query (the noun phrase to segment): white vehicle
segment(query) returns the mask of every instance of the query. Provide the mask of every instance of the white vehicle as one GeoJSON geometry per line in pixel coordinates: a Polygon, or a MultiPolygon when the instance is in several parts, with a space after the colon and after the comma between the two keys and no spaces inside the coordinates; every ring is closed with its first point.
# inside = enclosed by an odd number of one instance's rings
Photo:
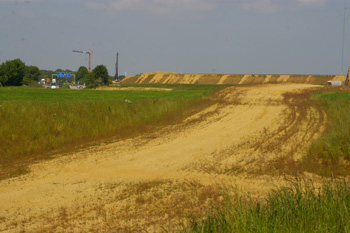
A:
{"type": "Polygon", "coordinates": [[[335,86],[341,86],[342,85],[340,80],[335,80],[333,81],[328,81],[328,85],[335,86]]]}
{"type": "Polygon", "coordinates": [[[57,89],[58,88],[56,83],[56,79],[52,79],[51,85],[51,89],[57,89]]]}

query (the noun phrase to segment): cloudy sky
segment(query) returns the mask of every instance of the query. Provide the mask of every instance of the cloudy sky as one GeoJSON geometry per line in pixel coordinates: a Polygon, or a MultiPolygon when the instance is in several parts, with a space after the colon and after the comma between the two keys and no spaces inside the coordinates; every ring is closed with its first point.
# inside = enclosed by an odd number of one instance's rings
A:
{"type": "Polygon", "coordinates": [[[108,68],[110,76],[115,74],[115,55],[119,51],[119,73],[130,75],[147,72],[164,71],[186,73],[221,73],[286,74],[340,74],[342,67],[347,68],[350,46],[350,10],[343,9],[350,6],[350,0],[0,0],[0,62],[19,58],[28,65],[35,65],[42,69],[67,69],[76,70],[81,66],[88,66],[88,55],[71,52],[74,50],[93,50],[92,67],[102,64],[108,68]],[[346,12],[345,37],[345,49],[343,50],[343,36],[344,12],[346,12]],[[343,53],[346,61],[342,66],[343,53]]]}

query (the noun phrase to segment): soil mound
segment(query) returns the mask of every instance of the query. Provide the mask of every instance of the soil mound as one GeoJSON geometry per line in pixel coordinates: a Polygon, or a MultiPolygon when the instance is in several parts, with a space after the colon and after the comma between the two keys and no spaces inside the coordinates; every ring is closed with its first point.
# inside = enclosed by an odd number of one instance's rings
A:
{"type": "Polygon", "coordinates": [[[146,84],[150,83],[171,84],[245,84],[243,85],[252,84],[259,84],[282,83],[290,83],[313,84],[327,84],[328,81],[333,80],[339,80],[342,78],[340,76],[332,75],[286,75],[250,74],[183,74],[167,72],[155,72],[151,73],[145,73],[133,76],[129,76],[122,80],[122,83],[131,83],[146,84]]]}

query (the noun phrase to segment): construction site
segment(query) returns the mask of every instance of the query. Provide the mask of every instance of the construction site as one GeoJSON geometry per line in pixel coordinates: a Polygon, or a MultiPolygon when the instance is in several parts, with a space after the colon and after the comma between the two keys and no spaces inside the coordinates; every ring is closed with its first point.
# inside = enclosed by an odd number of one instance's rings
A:
{"type": "Polygon", "coordinates": [[[278,1],[274,0],[225,1],[221,0],[106,0],[66,1],[28,0],[0,0],[0,10],[2,19],[0,57],[0,233],[79,233],[84,232],[217,233],[350,233],[350,8],[345,8],[349,1],[311,0],[278,1]]]}
{"type": "Polygon", "coordinates": [[[222,199],[221,186],[232,187],[243,195],[249,194],[254,197],[264,197],[273,189],[289,184],[286,178],[298,175],[305,178],[321,180],[318,175],[303,171],[299,164],[311,143],[323,133],[327,119],[324,110],[308,103],[309,94],[322,89],[331,80],[342,79],[336,76],[262,75],[223,75],[162,73],[158,72],[124,78],[123,83],[151,84],[150,83],[224,84],[231,83],[240,85],[223,88],[211,97],[212,104],[188,117],[180,123],[125,140],[98,145],[70,153],[65,156],[59,156],[55,159],[31,165],[30,173],[0,182],[0,231],[13,232],[96,232],[103,228],[106,232],[138,232],[144,230],[151,232],[162,232],[165,228],[175,233],[179,223],[185,221],[186,217],[201,214],[213,203],[220,203],[222,199]]]}
{"type": "Polygon", "coordinates": [[[263,84],[291,83],[310,84],[325,85],[329,85],[328,81],[334,81],[338,80],[344,82],[345,80],[345,76],[339,75],[281,75],[275,74],[271,75],[263,74],[184,74],[164,72],[156,72],[152,73],[145,73],[134,76],[129,76],[122,81],[125,83],[146,84],[144,83],[177,84],[235,84],[240,85],[263,84]]]}
{"type": "MultiPolygon", "coordinates": [[[[350,166],[347,147],[334,149],[323,157],[321,152],[313,158],[310,149],[331,127],[328,123],[332,121],[329,108],[314,97],[336,93],[347,94],[349,90],[349,68],[346,75],[342,75],[260,74],[185,74],[171,72],[161,72],[143,73],[118,80],[118,52],[114,84],[95,88],[94,93],[129,91],[173,92],[176,85],[194,86],[198,89],[208,86],[215,87],[215,91],[204,97],[181,119],[167,124],[157,123],[136,133],[128,132],[128,136],[96,141],[71,150],[61,151],[56,148],[51,149],[54,153],[47,159],[29,163],[28,171],[14,177],[0,180],[0,231],[7,232],[188,232],[189,227],[197,226],[191,220],[205,221],[212,212],[225,208],[227,196],[235,200],[253,200],[259,211],[273,192],[282,192],[296,184],[290,181],[304,182],[302,189],[309,188],[307,181],[312,183],[312,193],[321,191],[323,183],[332,180],[344,180],[347,188],[350,166]]],[[[63,134],[64,122],[52,133],[58,137],[63,134]]],[[[124,104],[128,110],[135,102],[125,98],[119,105],[124,104]]],[[[72,51],[89,55],[89,73],[91,70],[91,51],[72,51]]],[[[147,118],[135,110],[131,110],[131,114],[138,115],[147,123],[147,118]]],[[[51,79],[51,89],[56,89],[56,79],[51,79]]],[[[114,122],[104,117],[105,124],[111,126],[114,122]]],[[[320,140],[321,148],[327,147],[328,143],[320,140]]],[[[109,102],[107,110],[101,111],[114,111],[109,102]]],[[[201,232],[213,232],[202,228],[201,232]]],[[[78,93],[87,93],[83,89],[78,93]]]]}

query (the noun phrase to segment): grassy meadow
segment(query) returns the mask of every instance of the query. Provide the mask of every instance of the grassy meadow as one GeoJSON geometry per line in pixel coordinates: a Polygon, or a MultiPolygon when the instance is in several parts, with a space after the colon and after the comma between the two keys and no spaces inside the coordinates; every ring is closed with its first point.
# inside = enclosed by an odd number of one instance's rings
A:
{"type": "Polygon", "coordinates": [[[26,172],[23,165],[40,159],[49,158],[54,152],[63,152],[104,140],[129,137],[148,130],[153,127],[159,127],[163,124],[175,122],[188,112],[199,106],[205,96],[206,96],[219,86],[210,86],[196,87],[182,86],[174,87],[174,91],[129,91],[81,90],[59,89],[54,90],[40,88],[18,87],[0,88],[0,160],[1,168],[0,177],[26,172]]]}
{"type": "Polygon", "coordinates": [[[321,103],[325,110],[327,115],[327,122],[325,131],[322,136],[313,142],[306,156],[304,157],[303,164],[305,170],[324,176],[343,176],[350,175],[350,126],[349,122],[350,110],[350,91],[324,91],[322,92],[318,92],[313,95],[313,99],[321,103]]]}

